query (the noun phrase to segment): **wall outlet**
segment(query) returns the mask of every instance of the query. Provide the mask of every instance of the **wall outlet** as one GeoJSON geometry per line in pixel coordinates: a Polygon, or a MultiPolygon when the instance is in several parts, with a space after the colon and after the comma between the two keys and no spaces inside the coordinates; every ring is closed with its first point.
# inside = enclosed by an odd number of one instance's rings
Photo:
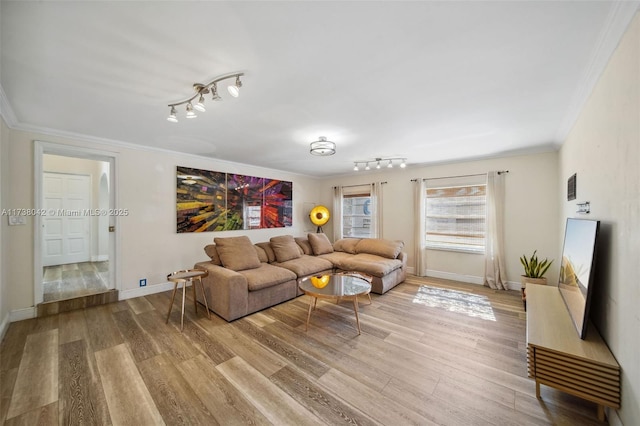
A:
{"type": "Polygon", "coordinates": [[[147,280],[145,279],[140,279],[139,282],[139,286],[142,287],[146,286],[147,284],[147,280]]]}

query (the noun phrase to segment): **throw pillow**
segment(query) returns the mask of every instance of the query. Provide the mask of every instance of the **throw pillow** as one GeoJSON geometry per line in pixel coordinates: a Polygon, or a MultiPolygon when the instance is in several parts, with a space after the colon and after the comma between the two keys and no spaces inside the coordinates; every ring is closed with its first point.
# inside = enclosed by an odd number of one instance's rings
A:
{"type": "Polygon", "coordinates": [[[270,240],[272,248],[275,254],[276,260],[279,262],[283,262],[301,257],[301,250],[300,248],[291,235],[283,235],[285,236],[272,237],[270,240]]]}
{"type": "Polygon", "coordinates": [[[323,233],[308,233],[308,239],[311,246],[314,254],[317,255],[332,253],[334,250],[332,245],[327,236],[323,233]]]}
{"type": "Polygon", "coordinates": [[[397,258],[404,246],[403,241],[396,241],[381,239],[370,239],[364,238],[358,242],[356,249],[357,253],[368,253],[392,259],[397,258]]]}
{"type": "Polygon", "coordinates": [[[248,269],[254,269],[260,267],[261,264],[256,251],[248,237],[242,236],[240,237],[214,238],[216,248],[222,264],[226,268],[236,271],[240,271],[248,269]]]}
{"type": "Polygon", "coordinates": [[[310,255],[314,254],[313,253],[312,248],[307,238],[296,237],[298,238],[293,238],[296,242],[301,248],[303,250],[303,254],[310,255]]]}
{"type": "Polygon", "coordinates": [[[204,250],[207,255],[211,258],[212,263],[216,265],[221,266],[222,264],[217,251],[216,246],[215,244],[209,244],[204,247],[204,250]]]}
{"type": "Polygon", "coordinates": [[[276,258],[270,242],[259,242],[261,243],[256,243],[256,246],[263,249],[266,254],[268,259],[268,263],[272,263],[276,261],[276,258]]]}
{"type": "Polygon", "coordinates": [[[360,240],[360,238],[344,238],[340,239],[334,243],[333,247],[335,251],[339,251],[348,253],[352,254],[356,254],[356,246],[360,240]]]}

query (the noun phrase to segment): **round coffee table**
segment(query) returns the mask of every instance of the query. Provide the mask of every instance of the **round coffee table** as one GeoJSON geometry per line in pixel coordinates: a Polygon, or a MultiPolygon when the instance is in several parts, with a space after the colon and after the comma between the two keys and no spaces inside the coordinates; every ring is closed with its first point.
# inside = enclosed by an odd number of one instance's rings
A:
{"type": "Polygon", "coordinates": [[[319,276],[313,276],[301,279],[298,284],[300,289],[307,295],[311,296],[313,299],[310,303],[307,317],[306,330],[308,330],[309,323],[312,309],[315,308],[318,298],[325,299],[335,299],[339,300],[343,298],[352,299],[358,332],[361,335],[358,313],[358,296],[366,295],[370,293],[371,289],[371,284],[364,277],[350,274],[335,273],[319,276]]]}

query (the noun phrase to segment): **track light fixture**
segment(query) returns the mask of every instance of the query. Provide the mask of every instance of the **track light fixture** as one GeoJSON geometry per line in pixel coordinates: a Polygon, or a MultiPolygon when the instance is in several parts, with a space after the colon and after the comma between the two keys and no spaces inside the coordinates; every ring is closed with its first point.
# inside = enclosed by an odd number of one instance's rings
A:
{"type": "Polygon", "coordinates": [[[242,86],[240,78],[245,73],[231,73],[217,77],[207,84],[194,83],[193,88],[196,94],[182,101],[169,104],[168,105],[171,109],[167,120],[174,123],[178,122],[176,106],[186,105],[186,118],[193,118],[197,117],[194,109],[201,112],[207,111],[204,104],[205,100],[204,95],[210,93],[212,94],[212,100],[217,101],[222,100],[217,91],[217,83],[231,78],[235,78],[235,84],[228,87],[229,93],[234,97],[238,97],[242,86]],[[197,102],[194,106],[191,102],[198,98],[197,102]]]}
{"type": "Polygon", "coordinates": [[[381,169],[382,163],[387,162],[386,168],[394,168],[394,162],[399,162],[400,168],[406,168],[406,158],[398,157],[387,157],[385,158],[377,158],[370,160],[354,161],[354,165],[353,171],[359,171],[358,164],[365,164],[365,170],[370,170],[369,163],[376,163],[375,169],[381,169]]]}

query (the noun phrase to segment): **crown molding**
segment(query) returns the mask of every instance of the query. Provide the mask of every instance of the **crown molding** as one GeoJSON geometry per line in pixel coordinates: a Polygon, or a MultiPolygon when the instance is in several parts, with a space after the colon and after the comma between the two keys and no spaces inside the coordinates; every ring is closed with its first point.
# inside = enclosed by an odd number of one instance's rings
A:
{"type": "Polygon", "coordinates": [[[8,127],[13,128],[17,123],[17,119],[13,110],[8,100],[4,90],[0,83],[0,115],[4,120],[8,127]]]}
{"type": "Polygon", "coordinates": [[[239,165],[250,167],[256,170],[256,173],[261,170],[271,174],[275,171],[289,175],[305,177],[310,177],[310,175],[292,172],[246,163],[240,163],[214,157],[188,153],[162,148],[105,138],[68,131],[15,122],[11,124],[7,122],[8,127],[12,129],[42,135],[35,139],[46,140],[41,136],[55,137],[74,141],[85,144],[90,143],[102,145],[108,148],[112,151],[117,152],[116,148],[123,148],[138,151],[162,153],[172,155],[178,155],[199,160],[206,160],[229,165],[229,170],[234,170],[239,165]]]}
{"type": "Polygon", "coordinates": [[[633,18],[640,8],[640,0],[626,1],[614,1],[608,16],[591,56],[590,62],[574,94],[569,108],[556,134],[556,145],[562,145],[568,136],[585,104],[590,95],[633,18]]]}

